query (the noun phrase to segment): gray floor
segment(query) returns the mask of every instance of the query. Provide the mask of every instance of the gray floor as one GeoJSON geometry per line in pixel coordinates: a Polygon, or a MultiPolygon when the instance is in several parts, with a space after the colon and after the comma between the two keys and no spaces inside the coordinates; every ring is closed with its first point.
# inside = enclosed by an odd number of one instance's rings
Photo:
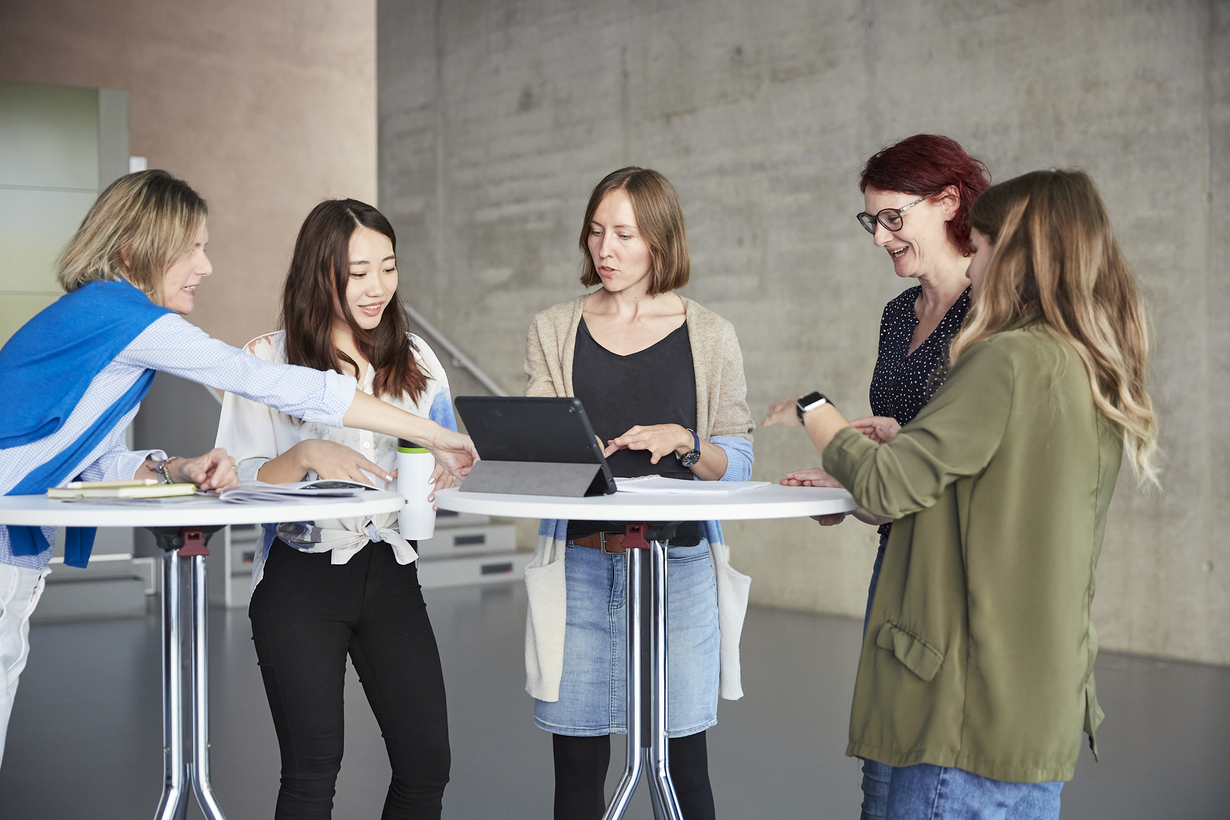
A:
{"type": "MultiPolygon", "coordinates": [[[[152,818],[161,786],[159,621],[149,619],[40,626],[33,628],[31,662],[21,681],[0,779],[0,817],[4,820],[152,818]]],[[[859,764],[842,756],[860,625],[854,620],[752,608],[743,641],[745,699],[723,703],[710,740],[711,769],[719,815],[726,818],[857,818],[859,764]]],[[[1124,820],[1230,818],[1230,670],[1103,653],[1098,662],[1099,695],[1108,716],[1100,732],[1101,763],[1084,751],[1075,779],[1063,792],[1064,817],[1124,820]]],[[[521,687],[525,591],[518,586],[430,590],[427,597],[441,647],[449,689],[454,774],[444,802],[447,818],[550,818],[551,779],[550,738],[530,724],[531,704],[521,687]]],[[[260,684],[245,613],[217,610],[211,624],[213,784],[230,819],[272,817],[278,774],[276,743],[260,684]]],[[[347,752],[338,787],[335,818],[378,818],[389,771],[378,732],[352,672],[349,686],[347,752]]],[[[627,818],[645,820],[652,816],[643,785],[627,818]]],[[[622,760],[621,740],[612,759],[622,760]]]]}

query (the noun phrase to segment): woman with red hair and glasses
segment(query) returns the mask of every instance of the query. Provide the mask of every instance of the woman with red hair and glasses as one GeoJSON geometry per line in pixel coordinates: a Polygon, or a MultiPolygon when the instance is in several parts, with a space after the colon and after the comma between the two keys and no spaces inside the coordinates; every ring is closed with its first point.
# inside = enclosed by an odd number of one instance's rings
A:
{"type": "MultiPolygon", "coordinates": [[[[948,345],[961,327],[970,308],[970,283],[965,274],[973,251],[970,238],[969,214],[976,198],[990,186],[986,166],[953,140],[943,136],[921,134],[907,138],[878,152],[864,165],[859,182],[865,198],[865,211],[857,215],[858,221],[889,254],[897,276],[917,282],[887,304],[882,315],[878,354],[870,389],[872,416],[855,420],[851,425],[878,443],[887,442],[926,405],[945,379],[948,345]]],[[[884,817],[892,767],[867,759],[864,763],[862,820],[884,817]]],[[[869,588],[867,613],[871,606],[892,522],[859,510],[852,514],[861,521],[879,526],[880,541],[869,588]]],[[[818,467],[788,472],[783,485],[841,486],[818,467]]],[[[845,515],[820,516],[821,525],[840,524],[845,515]]]]}

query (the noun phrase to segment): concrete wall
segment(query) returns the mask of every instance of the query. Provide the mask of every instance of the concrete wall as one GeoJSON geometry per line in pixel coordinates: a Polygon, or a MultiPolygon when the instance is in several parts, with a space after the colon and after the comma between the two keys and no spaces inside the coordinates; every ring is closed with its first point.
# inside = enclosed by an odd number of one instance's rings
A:
{"type": "MultiPolygon", "coordinates": [[[[855,179],[864,159],[886,143],[919,131],[949,134],[987,162],[997,180],[1046,166],[1082,166],[1099,182],[1126,250],[1149,295],[1156,324],[1153,389],[1165,426],[1165,495],[1137,494],[1126,470],[1113,504],[1094,612],[1106,648],[1230,664],[1229,442],[1216,412],[1230,400],[1225,266],[1230,192],[1230,18],[1225,0],[1018,3],[946,0],[901,4],[878,0],[689,2],[474,0],[378,3],[381,206],[400,230],[404,295],[508,389],[522,389],[523,337],[533,312],[579,293],[577,237],[588,191],[606,172],[633,163],[660,169],[677,185],[689,222],[694,278],[685,293],[732,320],[740,333],[754,414],[776,398],[822,387],[850,415],[865,414],[881,307],[904,286],[852,216],[863,207],[855,179]]],[[[753,575],[752,598],[759,603],[861,616],[874,548],[874,531],[855,522],[823,531],[807,520],[727,527],[736,565],[753,575]]],[[[756,478],[775,479],[789,468],[818,463],[796,430],[758,432],[756,478]]]]}
{"type": "Polygon", "coordinates": [[[0,4],[0,79],[120,89],[131,91],[131,153],[190,182],[211,206],[209,251],[216,273],[200,290],[192,321],[226,342],[240,344],[272,327],[282,280],[298,226],[320,199],[347,195],[373,202],[376,196],[375,0],[182,0],[170,4],[137,0],[18,0],[0,4]]]}

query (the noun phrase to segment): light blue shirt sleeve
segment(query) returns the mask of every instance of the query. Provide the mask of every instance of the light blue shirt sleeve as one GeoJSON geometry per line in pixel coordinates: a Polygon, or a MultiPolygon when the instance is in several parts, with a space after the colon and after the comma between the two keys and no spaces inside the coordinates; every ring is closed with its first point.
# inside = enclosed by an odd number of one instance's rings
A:
{"type": "Polygon", "coordinates": [[[750,480],[754,459],[753,444],[745,439],[735,436],[716,436],[709,439],[710,443],[720,446],[726,453],[728,461],[727,469],[721,480],[730,481],[745,481],[750,480]]]}
{"type": "Polygon", "coordinates": [[[344,426],[343,419],[353,400],[357,386],[354,378],[331,371],[321,371],[311,368],[263,361],[209,336],[176,314],[158,319],[134,339],[115,359],[117,363],[167,372],[182,378],[239,395],[304,420],[333,427],[344,426]]]}

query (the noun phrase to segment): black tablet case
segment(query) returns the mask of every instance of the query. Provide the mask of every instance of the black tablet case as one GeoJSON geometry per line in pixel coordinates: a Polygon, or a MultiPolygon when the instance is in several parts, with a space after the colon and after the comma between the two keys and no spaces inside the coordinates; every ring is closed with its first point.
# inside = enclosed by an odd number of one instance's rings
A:
{"type": "Polygon", "coordinates": [[[578,497],[615,493],[614,479],[580,401],[575,398],[462,396],[455,399],[456,408],[481,457],[462,484],[461,491],[578,497]]]}

